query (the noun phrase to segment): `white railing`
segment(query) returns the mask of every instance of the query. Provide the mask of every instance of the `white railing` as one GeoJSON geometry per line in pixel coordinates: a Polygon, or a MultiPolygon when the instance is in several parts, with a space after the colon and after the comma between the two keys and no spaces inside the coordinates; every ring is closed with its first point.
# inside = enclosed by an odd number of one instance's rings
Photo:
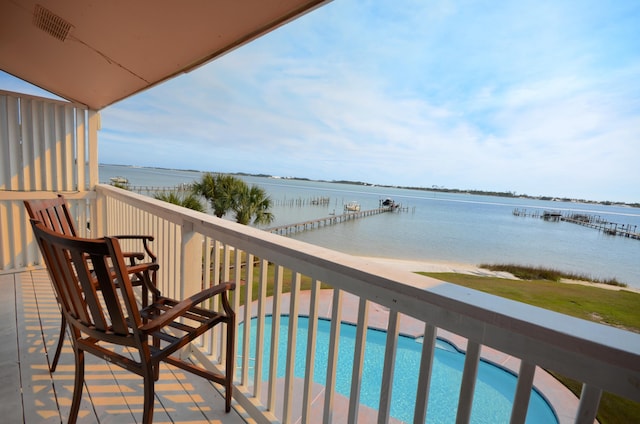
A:
{"type": "MultiPolygon", "coordinates": [[[[491,348],[521,360],[511,422],[524,422],[536,369],[542,368],[554,371],[583,383],[581,401],[572,413],[557,414],[561,422],[593,423],[603,390],[640,402],[640,335],[573,318],[410,273],[393,270],[354,257],[223,220],[105,185],[97,185],[97,216],[105,220],[96,226],[111,234],[149,234],[155,237],[154,245],[161,267],[159,281],[160,289],[174,296],[183,296],[220,281],[235,281],[239,288],[233,297],[233,304],[248,327],[250,317],[257,317],[257,352],[249,352],[248,331],[236,333],[243,340],[236,377],[234,399],[258,422],[332,422],[339,327],[345,296],[356,296],[358,300],[356,346],[348,411],[348,422],[356,422],[359,412],[359,377],[362,367],[368,311],[371,305],[381,305],[389,310],[388,331],[378,422],[388,422],[394,362],[400,315],[421,321],[424,327],[424,345],[414,406],[414,422],[424,422],[436,332],[444,330],[467,340],[465,361],[456,422],[469,422],[481,348],[491,348]],[[273,349],[269,363],[261,361],[264,346],[278,341],[279,331],[265,332],[265,315],[273,315],[273,328],[277,330],[280,314],[288,314],[295,322],[301,303],[300,283],[303,276],[311,281],[309,312],[310,323],[304,382],[294,390],[295,332],[288,332],[285,377],[279,381],[276,377],[277,349],[273,349]],[[321,407],[311,412],[312,381],[320,283],[333,287],[332,325],[324,400],[321,407]],[[275,268],[273,295],[267,296],[267,274],[270,268],[275,268]],[[259,287],[258,294],[251,293],[255,267],[259,287]],[[269,367],[269,381],[261,382],[259,377],[265,367],[269,367]],[[290,285],[290,294],[283,296],[283,283],[290,285]],[[298,403],[302,402],[301,411],[292,412],[298,403]],[[252,308],[241,308],[240,304],[252,304],[252,308]],[[249,300],[257,294],[256,302],[249,300]]],[[[213,368],[221,362],[224,342],[219,333],[200,340],[193,355],[213,368]]]]}

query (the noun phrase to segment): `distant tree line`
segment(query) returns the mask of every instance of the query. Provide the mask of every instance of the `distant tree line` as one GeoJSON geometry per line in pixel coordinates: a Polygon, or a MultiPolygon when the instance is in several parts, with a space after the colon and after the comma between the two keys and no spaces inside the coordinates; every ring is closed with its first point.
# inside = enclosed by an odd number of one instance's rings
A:
{"type": "MultiPolygon", "coordinates": [[[[407,186],[385,185],[376,185],[377,187],[405,189],[414,190],[436,192],[467,194],[503,197],[514,197],[553,201],[589,203],[593,204],[612,205],[623,205],[633,207],[640,208],[640,203],[626,203],[607,201],[595,201],[591,200],[561,197],[543,196],[533,196],[525,194],[518,194],[514,191],[491,191],[467,189],[455,189],[438,186],[426,187],[407,186]]],[[[374,185],[369,183],[359,181],[337,180],[332,181],[324,181],[333,183],[370,186],[374,185]]]]}
{"type": "MultiPolygon", "coordinates": [[[[468,189],[457,189],[434,185],[430,187],[408,186],[389,185],[375,184],[376,187],[405,189],[414,190],[435,192],[454,193],[516,198],[514,197],[542,200],[568,202],[575,202],[608,205],[623,205],[631,207],[640,208],[640,202],[629,203],[608,201],[595,201],[591,200],[561,197],[543,196],[533,196],[525,194],[518,194],[514,191],[495,191],[468,189]]],[[[341,180],[315,180],[303,177],[282,177],[285,179],[303,181],[314,181],[343,184],[366,186],[374,186],[374,184],[361,181],[341,180]]],[[[266,174],[237,173],[229,175],[216,174],[233,177],[233,175],[273,178],[273,176],[266,174]]]]}

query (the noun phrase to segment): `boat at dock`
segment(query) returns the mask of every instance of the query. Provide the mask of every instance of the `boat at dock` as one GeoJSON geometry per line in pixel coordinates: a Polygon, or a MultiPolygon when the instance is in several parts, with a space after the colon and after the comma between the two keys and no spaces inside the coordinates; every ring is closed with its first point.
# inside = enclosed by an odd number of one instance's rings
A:
{"type": "Polygon", "coordinates": [[[361,208],[359,203],[355,201],[351,201],[344,206],[344,210],[348,212],[356,212],[360,211],[360,207],[361,208]]]}
{"type": "Polygon", "coordinates": [[[120,176],[110,177],[110,182],[113,184],[128,184],[128,179],[124,177],[120,176]]]}
{"type": "Polygon", "coordinates": [[[391,209],[396,209],[400,208],[401,205],[395,202],[393,199],[389,198],[385,198],[384,200],[380,200],[380,207],[391,209]]]}

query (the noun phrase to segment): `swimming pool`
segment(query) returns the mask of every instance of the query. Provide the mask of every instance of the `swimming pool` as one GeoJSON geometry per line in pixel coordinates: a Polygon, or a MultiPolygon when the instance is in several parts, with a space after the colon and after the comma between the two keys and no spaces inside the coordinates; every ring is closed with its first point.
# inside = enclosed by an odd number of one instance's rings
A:
{"type": "MultiPolygon", "coordinates": [[[[460,387],[465,355],[445,341],[438,339],[435,353],[426,423],[455,422],[460,387]]],[[[471,416],[471,423],[488,423],[509,422],[517,379],[511,372],[481,359],[478,371],[471,416]]],[[[414,405],[422,345],[419,339],[400,336],[398,342],[392,397],[391,416],[406,422],[413,422],[414,405]]],[[[373,329],[368,329],[360,401],[364,405],[377,409],[379,401],[386,339],[386,332],[373,329]]],[[[336,392],[346,397],[350,395],[351,378],[356,330],[355,325],[341,324],[336,392]]],[[[318,325],[314,382],[325,385],[330,329],[330,320],[320,319],[318,325]]],[[[537,390],[532,390],[526,423],[558,423],[557,418],[553,410],[537,390]]],[[[295,377],[304,378],[306,366],[306,350],[308,326],[308,318],[299,316],[295,365],[295,377]]],[[[284,314],[281,318],[277,376],[284,377],[289,318],[284,314]]],[[[268,366],[271,347],[267,342],[263,352],[263,381],[269,378],[268,366]]],[[[255,355],[256,324],[252,319],[250,354],[255,355]]],[[[271,316],[265,320],[265,334],[271,335],[271,316]]],[[[242,352],[242,337],[239,337],[238,353],[242,352]]],[[[239,334],[243,334],[243,327],[240,323],[239,334]]]]}

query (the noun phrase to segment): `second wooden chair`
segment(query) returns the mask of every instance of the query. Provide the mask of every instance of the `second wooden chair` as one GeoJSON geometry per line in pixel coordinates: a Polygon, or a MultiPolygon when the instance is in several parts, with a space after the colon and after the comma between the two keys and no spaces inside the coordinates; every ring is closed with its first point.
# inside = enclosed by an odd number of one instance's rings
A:
{"type": "MultiPolygon", "coordinates": [[[[56,198],[24,200],[24,203],[30,218],[40,221],[44,226],[57,233],[74,237],[79,236],[74,220],[67,202],[63,195],[59,194],[56,198]]],[[[145,252],[148,262],[156,262],[156,256],[149,247],[149,243],[154,240],[153,236],[143,235],[122,235],[115,237],[124,240],[137,240],[141,241],[144,252],[128,252],[124,254],[129,260],[130,271],[135,275],[137,269],[136,265],[145,259],[145,252]]],[[[66,321],[63,313],[62,316],[59,335],[55,353],[50,365],[50,370],[54,372],[58,363],[64,341],[66,329],[66,321]]],[[[147,305],[148,294],[147,290],[142,283],[142,276],[138,275],[132,281],[133,286],[142,286],[142,296],[143,306],[147,305]]],[[[155,273],[150,276],[155,284],[155,273]]]]}

